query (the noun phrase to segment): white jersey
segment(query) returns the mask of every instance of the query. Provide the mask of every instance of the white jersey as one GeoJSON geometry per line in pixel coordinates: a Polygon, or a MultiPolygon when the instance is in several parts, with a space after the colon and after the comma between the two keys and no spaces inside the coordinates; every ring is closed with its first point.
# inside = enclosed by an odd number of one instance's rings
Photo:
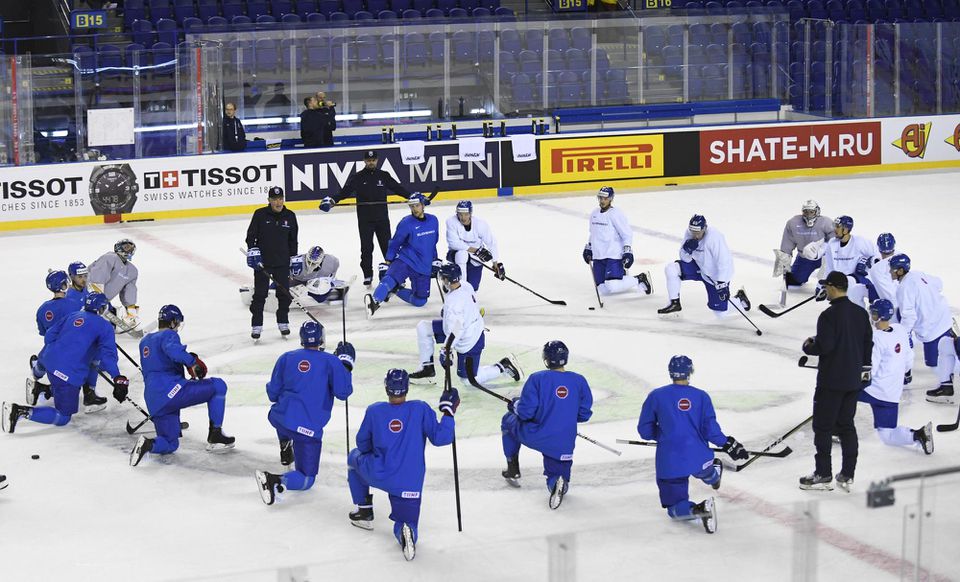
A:
{"type": "Polygon", "coordinates": [[[339,259],[333,255],[325,254],[319,265],[313,270],[308,269],[304,253],[290,258],[290,277],[292,285],[304,284],[313,279],[322,278],[334,278],[339,268],[339,259]]]}
{"type": "Polygon", "coordinates": [[[825,261],[825,272],[838,271],[847,275],[853,275],[857,265],[861,260],[870,261],[879,254],[875,244],[866,238],[855,235],[851,235],[850,239],[846,244],[842,244],[839,238],[833,238],[826,244],[825,261]]]}
{"type": "MultiPolygon", "coordinates": [[[[707,227],[704,237],[699,242],[697,249],[692,253],[687,253],[682,247],[679,254],[682,261],[687,262],[693,259],[700,268],[701,274],[706,281],[711,284],[718,282],[730,282],[734,274],[734,270],[732,254],[727,245],[724,235],[713,227],[707,227]]],[[[694,237],[687,229],[684,236],[685,241],[694,237]]]]}
{"type": "Polygon", "coordinates": [[[910,271],[900,280],[897,292],[897,302],[900,312],[900,323],[908,330],[916,334],[917,338],[924,342],[932,341],[952,327],[952,319],[949,307],[942,293],[942,281],[937,277],[918,271],[910,271]]]}
{"type": "Polygon", "coordinates": [[[871,383],[864,389],[868,394],[880,400],[887,402],[899,403],[903,387],[904,376],[910,365],[908,357],[912,352],[909,348],[909,341],[908,332],[901,324],[891,324],[887,330],[874,330],[873,337],[871,383]]]}
{"type": "Polygon", "coordinates": [[[868,278],[873,284],[877,293],[880,298],[889,300],[893,304],[894,310],[898,308],[897,296],[897,291],[899,284],[890,274],[889,269],[889,263],[890,257],[886,258],[875,258],[875,262],[868,270],[868,278]]]}
{"type": "Polygon", "coordinates": [[[484,330],[484,323],[474,289],[466,280],[461,280],[461,286],[445,295],[442,313],[442,320],[443,332],[447,338],[452,333],[456,336],[451,348],[458,353],[465,353],[470,351],[478,341],[484,330]]]}
{"type": "Polygon", "coordinates": [[[589,223],[589,240],[588,244],[595,260],[608,259],[621,259],[625,246],[632,246],[633,234],[625,214],[617,208],[611,206],[605,212],[596,207],[591,213],[589,223]]]}
{"type": "Polygon", "coordinates": [[[496,241],[487,222],[479,218],[471,217],[471,227],[466,227],[460,223],[459,218],[455,215],[446,219],[446,238],[449,249],[453,251],[465,251],[472,247],[478,249],[482,246],[490,251],[494,262],[499,262],[499,255],[496,241]]]}
{"type": "Polygon", "coordinates": [[[112,300],[119,295],[121,302],[124,307],[137,305],[137,289],[138,269],[131,261],[124,262],[116,252],[110,251],[95,260],[89,267],[89,282],[107,296],[108,300],[112,300]]]}

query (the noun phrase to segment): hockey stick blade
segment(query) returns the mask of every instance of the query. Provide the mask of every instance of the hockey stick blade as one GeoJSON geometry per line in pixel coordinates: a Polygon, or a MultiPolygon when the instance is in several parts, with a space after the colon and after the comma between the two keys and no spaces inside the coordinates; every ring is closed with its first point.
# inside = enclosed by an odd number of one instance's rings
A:
{"type": "MultiPolygon", "coordinates": [[[[127,420],[126,429],[127,433],[132,435],[138,431],[147,421],[152,419],[148,417],[134,427],[127,420]]],[[[185,430],[189,428],[189,423],[183,420],[180,424],[180,429],[185,430]]]]}
{"type": "Polygon", "coordinates": [[[809,360],[808,356],[801,356],[798,362],[798,367],[812,369],[818,369],[818,366],[810,365],[806,365],[809,360]]]}
{"type": "MultiPolygon", "coordinates": [[[[752,455],[777,458],[785,458],[793,452],[790,447],[786,447],[781,451],[777,452],[757,451],[745,451],[749,454],[752,455]]],[[[621,439],[617,439],[616,442],[620,444],[625,444],[647,446],[657,446],[657,442],[653,441],[641,441],[621,439]]],[[[723,449],[711,447],[711,450],[715,452],[725,452],[721,450],[723,449]]]]}
{"type": "MultiPolygon", "coordinates": [[[[553,300],[544,296],[516,281],[508,276],[504,275],[503,279],[512,283],[551,304],[565,306],[568,304],[563,300],[553,300]]],[[[495,273],[497,273],[495,269],[479,259],[474,253],[469,256],[474,260],[480,263],[482,267],[495,273]]]]}
{"type": "MultiPolygon", "coordinates": [[[[766,453],[776,446],[783,442],[793,434],[798,431],[813,420],[813,416],[812,415],[788,431],[765,448],[761,452],[766,453]]],[[[735,467],[733,472],[738,472],[744,469],[761,457],[761,455],[756,454],[742,464],[735,467]]],[[[787,447],[783,450],[785,451],[790,448],[787,447]]]]}
{"type": "Polygon", "coordinates": [[[795,305],[780,312],[775,312],[762,303],[759,307],[759,310],[766,315],[772,318],[777,318],[815,299],[816,299],[816,295],[812,295],[812,296],[800,302],[795,305]]]}
{"type": "Polygon", "coordinates": [[[956,422],[949,424],[941,424],[936,426],[936,430],[939,432],[951,432],[957,430],[960,426],[960,408],[958,408],[958,414],[956,422]]]}

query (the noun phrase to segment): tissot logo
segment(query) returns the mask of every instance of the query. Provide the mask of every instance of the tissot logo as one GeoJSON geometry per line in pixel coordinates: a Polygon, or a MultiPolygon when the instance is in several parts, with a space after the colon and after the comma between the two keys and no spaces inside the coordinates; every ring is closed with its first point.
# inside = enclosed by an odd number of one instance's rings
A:
{"type": "Polygon", "coordinates": [[[152,172],[144,172],[144,190],[160,189],[187,188],[202,186],[215,186],[225,184],[233,185],[243,183],[254,183],[262,181],[272,181],[274,173],[278,166],[274,164],[265,164],[238,167],[167,170],[152,172]]]}

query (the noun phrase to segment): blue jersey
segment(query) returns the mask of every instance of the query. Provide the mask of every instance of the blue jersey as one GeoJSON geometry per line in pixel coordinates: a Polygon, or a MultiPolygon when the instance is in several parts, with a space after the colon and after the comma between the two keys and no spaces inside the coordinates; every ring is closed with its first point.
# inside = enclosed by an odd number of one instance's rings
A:
{"type": "Polygon", "coordinates": [[[664,479],[685,477],[699,472],[713,461],[714,455],[707,443],[722,447],[727,439],[716,420],[716,415],[709,395],[704,391],[690,385],[670,384],[654,390],[648,395],[643,405],[638,425],[638,432],[642,438],[657,441],[656,460],[656,477],[664,479]]]}
{"type": "Polygon", "coordinates": [[[417,498],[422,490],[425,472],[424,448],[427,439],[436,446],[448,445],[453,441],[455,430],[454,417],[444,415],[438,423],[436,413],[428,404],[418,399],[397,404],[386,402],[374,403],[368,407],[356,437],[357,447],[364,455],[360,456],[359,464],[364,473],[371,478],[372,484],[398,497],[417,498]]]}
{"type": "Polygon", "coordinates": [[[393,237],[389,243],[385,259],[391,262],[399,258],[416,272],[422,275],[431,275],[432,262],[437,259],[437,246],[439,239],[439,223],[437,217],[426,213],[421,221],[410,214],[400,221],[393,237]]]}
{"type": "Polygon", "coordinates": [[[53,298],[43,303],[38,309],[36,314],[36,318],[39,334],[43,337],[49,328],[58,321],[68,314],[80,310],[73,303],[62,298],[53,298]]]}
{"type": "Polygon", "coordinates": [[[67,314],[47,330],[44,336],[43,364],[51,375],[72,386],[81,386],[89,374],[91,366],[96,366],[114,377],[119,375],[117,349],[113,328],[107,321],[97,314],[85,311],[75,311],[67,314]]]}
{"type": "Polygon", "coordinates": [[[75,310],[82,310],[87,296],[89,295],[89,291],[85,288],[82,290],[78,290],[74,287],[70,286],[67,291],[64,299],[73,304],[75,310]]]}
{"type": "Polygon", "coordinates": [[[522,443],[550,457],[560,460],[572,460],[577,432],[577,423],[588,421],[592,415],[592,393],[586,380],[582,375],[570,371],[542,370],[529,375],[525,383],[515,410],[520,422],[519,432],[522,443]]]}
{"type": "Polygon", "coordinates": [[[322,432],[330,418],[334,397],[345,400],[352,394],[352,376],[335,355],[316,350],[302,348],[282,354],[275,364],[270,382],[266,386],[269,401],[276,403],[271,407],[270,415],[288,430],[320,440],[322,432]]]}
{"type": "Polygon", "coordinates": [[[187,350],[176,331],[171,329],[164,329],[146,335],[139,343],[140,361],[145,383],[144,395],[149,411],[157,410],[177,394],[185,381],[184,366],[193,366],[197,361],[187,350]]]}

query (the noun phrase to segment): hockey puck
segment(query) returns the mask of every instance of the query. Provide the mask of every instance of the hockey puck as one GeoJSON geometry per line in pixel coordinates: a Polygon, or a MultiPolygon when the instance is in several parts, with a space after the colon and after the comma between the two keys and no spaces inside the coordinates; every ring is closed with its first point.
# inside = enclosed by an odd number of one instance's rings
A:
{"type": "Polygon", "coordinates": [[[39,460],[40,458],[41,457],[37,454],[34,454],[30,457],[34,460],[39,460]]]}
{"type": "Polygon", "coordinates": [[[760,336],[762,335],[762,331],[760,330],[756,330],[756,335],[760,336]]]}
{"type": "Polygon", "coordinates": [[[588,309],[592,311],[595,310],[595,307],[589,307],[588,309]]]}
{"type": "Polygon", "coordinates": [[[180,422],[180,426],[181,430],[184,430],[189,428],[189,423],[185,421],[180,422]]]}

